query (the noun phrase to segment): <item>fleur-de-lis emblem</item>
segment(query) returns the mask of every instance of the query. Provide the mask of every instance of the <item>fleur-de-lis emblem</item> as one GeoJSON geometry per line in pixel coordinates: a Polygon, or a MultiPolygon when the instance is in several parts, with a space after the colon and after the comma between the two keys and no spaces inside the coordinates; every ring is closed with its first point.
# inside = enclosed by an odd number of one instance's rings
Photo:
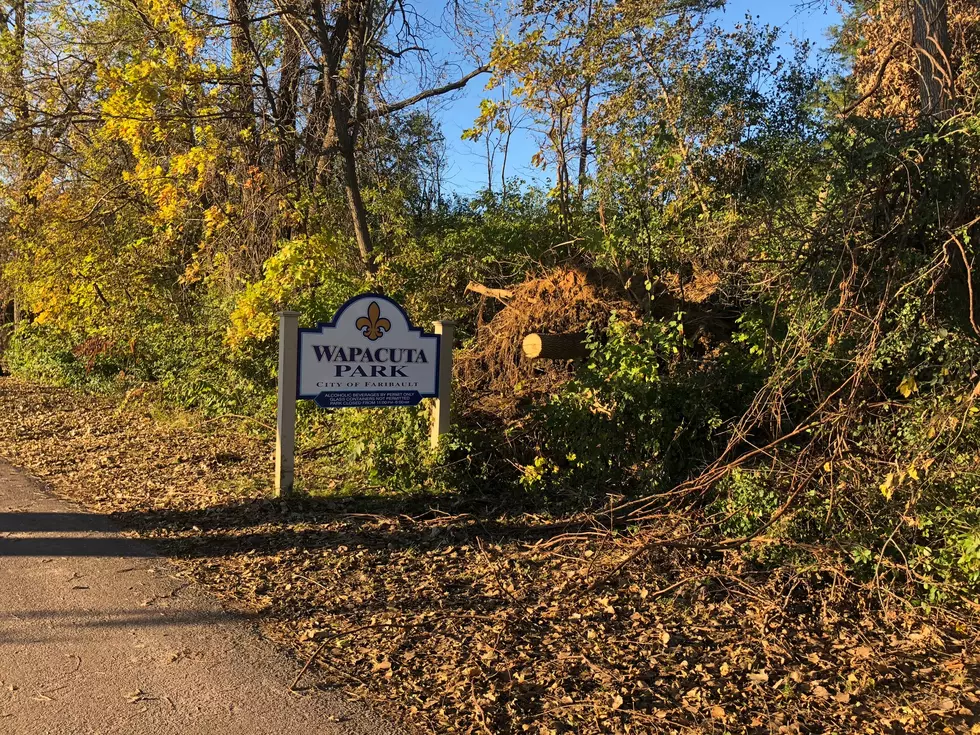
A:
{"type": "Polygon", "coordinates": [[[382,337],[383,333],[391,330],[391,322],[386,318],[381,317],[380,308],[376,302],[372,301],[368,308],[367,316],[363,316],[357,319],[355,327],[363,333],[369,340],[374,341],[382,337]]]}

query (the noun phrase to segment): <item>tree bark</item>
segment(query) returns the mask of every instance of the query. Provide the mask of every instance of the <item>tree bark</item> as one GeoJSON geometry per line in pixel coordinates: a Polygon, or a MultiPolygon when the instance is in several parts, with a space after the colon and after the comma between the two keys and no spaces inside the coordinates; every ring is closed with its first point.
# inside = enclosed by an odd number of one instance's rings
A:
{"type": "MultiPolygon", "coordinates": [[[[578,196],[580,200],[584,198],[586,184],[588,161],[588,133],[589,113],[592,91],[592,77],[588,75],[583,95],[580,128],[579,155],[578,186],[578,196]]],[[[589,32],[592,26],[595,9],[592,2],[588,2],[586,14],[586,35],[585,44],[589,43],[589,32]]],[[[589,48],[586,44],[586,73],[591,75],[591,69],[589,48]]]]}
{"type": "Polygon", "coordinates": [[[948,28],[947,0],[913,0],[913,43],[918,60],[920,99],[920,113],[923,118],[936,117],[943,118],[949,114],[952,94],[952,73],[950,57],[951,46],[948,28]]]}
{"type": "Polygon", "coordinates": [[[14,56],[13,71],[16,94],[14,102],[14,110],[16,118],[21,127],[22,131],[26,129],[26,124],[29,118],[29,114],[26,93],[24,86],[24,63],[26,51],[26,0],[17,0],[14,4],[14,36],[15,46],[12,51],[14,56]]]}
{"type": "Polygon", "coordinates": [[[559,108],[555,113],[555,119],[552,123],[551,133],[550,137],[556,154],[556,173],[558,196],[559,222],[562,232],[567,233],[571,226],[570,189],[567,143],[567,129],[565,117],[567,112],[559,108]]]}
{"type": "Polygon", "coordinates": [[[313,12],[317,39],[324,60],[324,71],[321,81],[324,99],[330,119],[323,144],[324,151],[332,151],[340,155],[342,166],[342,182],[356,240],[364,270],[370,274],[375,273],[374,246],[360,185],[354,141],[351,134],[351,128],[356,111],[352,110],[350,96],[343,93],[340,87],[342,80],[341,66],[348,49],[354,17],[362,15],[367,4],[361,0],[346,0],[336,9],[333,25],[327,22],[322,0],[312,0],[311,8],[313,12]]]}
{"type": "MultiPolygon", "coordinates": [[[[244,128],[254,134],[255,124],[255,104],[251,76],[251,56],[248,0],[229,0],[229,14],[231,42],[231,64],[233,73],[239,86],[238,91],[235,96],[240,109],[235,111],[244,117],[244,128]]],[[[250,139],[250,145],[254,147],[254,140],[250,139]]]]}
{"type": "Polygon", "coordinates": [[[488,131],[485,137],[487,177],[487,192],[492,195],[493,192],[494,147],[493,149],[490,131],[488,131]]]}
{"type": "Polygon", "coordinates": [[[289,28],[284,28],[283,47],[280,62],[280,77],[277,97],[278,97],[277,143],[275,150],[275,166],[278,173],[283,177],[288,179],[294,175],[296,166],[297,142],[297,133],[296,128],[299,84],[301,73],[302,43],[296,32],[289,28]]]}
{"type": "MultiPolygon", "coordinates": [[[[374,245],[367,209],[363,200],[358,164],[358,133],[363,124],[406,108],[424,100],[460,89],[472,78],[488,71],[488,67],[481,67],[453,82],[425,90],[398,102],[383,104],[368,110],[366,90],[369,51],[373,48],[380,29],[372,28],[377,21],[371,0],[340,0],[327,11],[322,0],[309,0],[308,12],[312,14],[312,31],[322,62],[319,86],[307,127],[323,133],[316,159],[338,157],[341,164],[341,180],[363,266],[368,274],[376,272],[374,245]]],[[[318,175],[326,169],[320,162],[316,167],[318,175]]],[[[396,12],[392,4],[385,13],[396,12]]]]}
{"type": "Polygon", "coordinates": [[[502,197],[506,200],[507,192],[507,181],[506,174],[508,159],[510,141],[513,133],[511,125],[508,123],[507,129],[503,136],[501,147],[502,159],[500,172],[502,197]]]}
{"type": "Polygon", "coordinates": [[[367,3],[352,0],[344,5],[344,11],[338,14],[328,48],[325,81],[332,119],[332,131],[343,166],[343,186],[363,267],[368,274],[376,273],[373,238],[369,226],[367,210],[362,197],[354,140],[351,131],[355,111],[351,109],[351,102],[340,90],[341,63],[350,41],[354,17],[364,12],[367,3]]]}
{"type": "MultiPolygon", "coordinates": [[[[374,260],[374,245],[368,222],[367,211],[362,197],[353,144],[345,126],[343,122],[335,126],[338,145],[343,161],[344,183],[344,188],[349,210],[351,214],[354,231],[362,263],[367,273],[372,274],[376,272],[376,264],[374,260]]],[[[339,106],[335,103],[335,112],[339,106]]]]}
{"type": "Polygon", "coordinates": [[[18,146],[20,158],[20,180],[18,186],[22,201],[26,208],[33,210],[37,203],[32,187],[34,177],[31,172],[34,147],[34,134],[28,102],[25,75],[27,9],[25,0],[16,0],[14,7],[14,22],[13,77],[12,82],[14,89],[14,114],[19,128],[18,137],[18,146]]]}
{"type": "Polygon", "coordinates": [[[584,198],[587,177],[588,155],[588,133],[589,111],[591,96],[591,80],[586,85],[583,99],[580,126],[579,160],[578,181],[578,196],[580,199],[584,198]]]}

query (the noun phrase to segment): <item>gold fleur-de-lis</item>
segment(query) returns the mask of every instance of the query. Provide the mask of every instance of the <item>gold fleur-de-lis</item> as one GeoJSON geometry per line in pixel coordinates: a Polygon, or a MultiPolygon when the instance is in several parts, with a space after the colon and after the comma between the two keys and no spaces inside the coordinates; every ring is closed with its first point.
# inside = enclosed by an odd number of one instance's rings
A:
{"type": "Polygon", "coordinates": [[[372,301],[368,308],[367,316],[358,318],[354,326],[363,333],[369,340],[374,341],[380,338],[385,331],[390,331],[391,327],[391,322],[386,318],[381,318],[380,313],[380,308],[376,302],[372,301]]]}

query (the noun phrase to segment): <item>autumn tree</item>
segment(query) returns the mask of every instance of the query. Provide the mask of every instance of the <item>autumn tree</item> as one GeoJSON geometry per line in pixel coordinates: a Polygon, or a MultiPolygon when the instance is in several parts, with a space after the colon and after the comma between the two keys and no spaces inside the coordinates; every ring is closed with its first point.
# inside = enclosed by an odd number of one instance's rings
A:
{"type": "Polygon", "coordinates": [[[405,156],[392,168],[384,149],[398,150],[397,136],[428,136],[417,147],[411,175],[423,181],[429,209],[439,185],[439,132],[411,108],[461,88],[486,70],[465,48],[452,64],[426,49],[426,42],[443,31],[410,9],[366,0],[280,4],[258,0],[98,3],[84,9],[58,0],[35,5],[13,2],[3,12],[0,94],[5,102],[0,131],[6,169],[4,180],[6,277],[20,301],[43,320],[124,324],[152,304],[147,313],[184,319],[203,303],[235,297],[244,284],[264,278],[269,260],[285,242],[326,232],[353,235],[361,272],[375,271],[379,212],[370,209],[386,177],[406,177],[405,156]],[[395,69],[412,69],[417,85],[402,85],[400,97],[387,93],[395,69]],[[347,218],[336,216],[338,202],[346,204],[347,218]]]}
{"type": "MultiPolygon", "coordinates": [[[[0,166],[2,173],[3,230],[0,234],[0,264],[15,266],[44,246],[41,230],[48,224],[47,208],[58,205],[58,198],[79,175],[73,166],[71,138],[86,124],[86,105],[92,94],[96,66],[60,40],[60,27],[74,12],[70,5],[58,3],[38,4],[15,1],[0,8],[0,166]]],[[[24,307],[33,310],[26,292],[31,285],[32,278],[18,279],[7,275],[8,289],[14,300],[13,314],[16,322],[24,307]]]]}
{"type": "Polygon", "coordinates": [[[858,6],[846,23],[840,40],[841,48],[853,57],[853,79],[855,99],[847,108],[878,117],[893,117],[910,124],[922,117],[947,116],[955,105],[955,97],[969,87],[970,67],[963,64],[980,42],[980,8],[973,2],[958,0],[889,0],[869,6],[858,6]]]}
{"type": "MultiPolygon", "coordinates": [[[[553,171],[556,180],[554,196],[561,217],[567,225],[577,204],[583,200],[601,143],[602,129],[608,130],[616,109],[627,110],[628,102],[644,96],[652,83],[656,85],[659,66],[668,61],[671,50],[691,39],[700,19],[718,4],[709,0],[680,3],[621,0],[577,0],[573,2],[538,1],[523,4],[515,33],[500,38],[493,55],[494,84],[513,83],[513,98],[529,115],[541,137],[542,147],[534,162],[553,171]]],[[[500,115],[508,107],[488,103],[471,135],[502,125],[500,115]]]]}

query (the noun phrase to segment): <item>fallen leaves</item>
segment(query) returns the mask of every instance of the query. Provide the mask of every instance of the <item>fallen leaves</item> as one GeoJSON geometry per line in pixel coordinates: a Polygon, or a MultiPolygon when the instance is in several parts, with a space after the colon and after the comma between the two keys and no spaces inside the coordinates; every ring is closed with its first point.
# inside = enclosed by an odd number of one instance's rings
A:
{"type": "MultiPolygon", "coordinates": [[[[895,606],[876,612],[854,597],[840,597],[814,587],[794,610],[786,609],[787,591],[802,589],[799,574],[745,572],[735,554],[720,558],[680,551],[631,567],[590,588],[629,553],[629,540],[591,536],[559,538],[561,519],[510,516],[450,506],[435,510],[432,501],[391,498],[280,502],[268,497],[272,451],[268,441],[214,426],[156,419],[135,407],[0,378],[0,452],[67,497],[114,516],[115,521],[149,539],[226,603],[258,614],[263,634],[291,648],[310,668],[296,671],[401,716],[422,733],[618,733],[784,731],[880,732],[886,720],[907,733],[967,728],[980,714],[974,673],[980,665],[973,624],[948,625],[934,615],[895,606]]],[[[149,697],[126,692],[134,703],[149,697]]]]}
{"type": "Polygon", "coordinates": [[[133,704],[144,701],[151,701],[157,698],[148,695],[145,691],[138,690],[124,694],[128,703],[133,704]]]}

